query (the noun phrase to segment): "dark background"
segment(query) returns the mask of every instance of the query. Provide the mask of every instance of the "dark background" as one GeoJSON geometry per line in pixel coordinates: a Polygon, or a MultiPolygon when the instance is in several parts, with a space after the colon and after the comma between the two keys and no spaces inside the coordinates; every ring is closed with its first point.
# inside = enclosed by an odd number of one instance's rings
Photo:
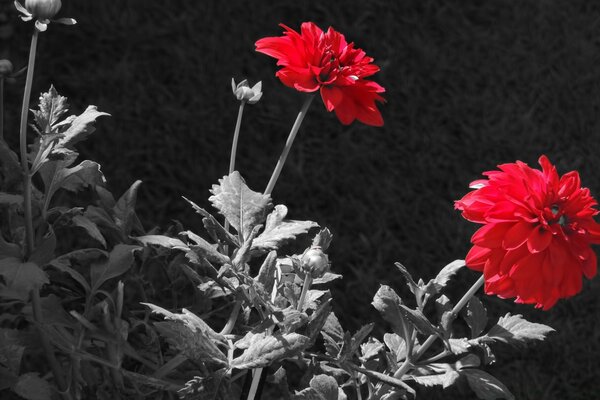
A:
{"type": "MultiPolygon", "coordinates": [[[[120,194],[138,178],[144,182],[139,195],[139,211],[146,228],[166,227],[173,218],[182,221],[188,230],[201,231],[201,220],[179,196],[183,195],[208,208],[208,188],[227,172],[230,147],[238,104],[230,92],[230,78],[263,81],[264,97],[257,105],[246,107],[237,166],[251,188],[263,191],[304,97],[275,79],[275,60],[254,51],[254,41],[265,36],[280,36],[282,22],[297,30],[302,21],[313,21],[324,29],[331,25],[368,53],[382,69],[373,79],[386,88],[383,129],[356,124],[344,128],[318,99],[311,108],[273,194],[275,202],[288,205],[291,219],[310,219],[330,228],[336,237],[330,252],[334,270],[345,277],[334,289],[334,308],[347,329],[354,330],[377,317],[369,302],[382,282],[406,294],[404,283],[392,263],[400,261],[417,277],[430,278],[446,263],[465,256],[475,225],[463,221],[452,202],[466,194],[470,182],[500,163],[521,160],[537,167],[537,157],[546,153],[561,173],[577,169],[585,186],[600,195],[600,113],[600,2],[581,0],[479,1],[449,0],[311,2],[303,1],[65,0],[61,16],[75,17],[80,24],[72,28],[53,24],[41,35],[34,95],[54,84],[79,114],[90,103],[113,115],[99,120],[97,133],[81,147],[82,156],[100,162],[114,194],[120,194]]],[[[483,300],[494,319],[508,312],[526,314],[527,319],[552,325],[557,331],[547,341],[520,351],[499,347],[499,363],[487,370],[501,379],[519,399],[600,399],[598,356],[600,352],[600,286],[596,278],[575,298],[562,301],[547,313],[486,296],[483,300]]],[[[30,27],[12,16],[2,24],[4,54],[19,68],[26,63],[30,27]]],[[[22,84],[7,87],[7,136],[15,148],[22,84]]],[[[464,270],[450,288],[455,300],[476,278],[477,274],[464,270]]],[[[444,398],[466,398],[453,388],[444,398]]],[[[441,398],[440,391],[431,391],[428,398],[441,398]]]]}

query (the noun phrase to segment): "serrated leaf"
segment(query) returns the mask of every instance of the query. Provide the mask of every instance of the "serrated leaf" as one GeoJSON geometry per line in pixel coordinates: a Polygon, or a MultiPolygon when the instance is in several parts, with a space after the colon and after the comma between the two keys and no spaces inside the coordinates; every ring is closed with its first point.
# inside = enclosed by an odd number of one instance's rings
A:
{"type": "Polygon", "coordinates": [[[32,262],[23,262],[19,259],[11,258],[5,258],[0,261],[0,274],[4,279],[5,285],[0,285],[0,296],[14,299],[27,300],[31,291],[34,287],[43,285],[49,283],[46,273],[36,264],[32,262]]]}
{"type": "Polygon", "coordinates": [[[313,285],[325,284],[338,279],[342,279],[343,277],[342,275],[329,272],[325,272],[325,273],[322,277],[314,279],[313,281],[313,285]]]}
{"type": "Polygon", "coordinates": [[[66,97],[59,95],[52,84],[48,92],[42,93],[39,98],[38,110],[33,110],[34,120],[41,134],[47,133],[51,133],[52,129],[57,123],[60,118],[67,112],[69,108],[66,97]]]}
{"type": "Polygon", "coordinates": [[[277,257],[277,251],[272,251],[268,253],[268,254],[262,264],[257,275],[256,280],[261,283],[267,292],[271,292],[274,281],[274,276],[276,267],[277,257]]]}
{"type": "Polygon", "coordinates": [[[306,333],[309,337],[312,345],[314,343],[319,333],[324,327],[325,323],[331,312],[331,299],[328,299],[319,306],[317,310],[310,315],[306,333]]]}
{"type": "Polygon", "coordinates": [[[180,235],[186,236],[190,241],[194,243],[193,245],[189,245],[190,249],[200,257],[205,258],[211,263],[215,264],[219,266],[224,264],[231,263],[231,261],[229,257],[221,253],[217,249],[218,245],[209,243],[201,237],[190,231],[185,231],[180,233],[180,235]]]}
{"type": "Polygon", "coordinates": [[[444,287],[446,286],[451,277],[457,273],[461,268],[465,266],[464,260],[455,260],[449,264],[444,267],[433,280],[432,282],[438,292],[444,287]]]}
{"type": "Polygon", "coordinates": [[[21,375],[13,388],[13,391],[26,400],[51,400],[52,394],[52,390],[50,384],[45,380],[39,377],[37,373],[26,373],[21,375]]]}
{"type": "Polygon", "coordinates": [[[179,239],[166,236],[162,235],[147,235],[143,236],[135,237],[136,240],[140,242],[146,246],[151,245],[155,245],[171,249],[176,249],[185,251],[189,251],[190,249],[184,242],[179,239]]]}
{"type": "Polygon", "coordinates": [[[364,363],[378,356],[379,352],[384,350],[384,345],[380,341],[373,337],[369,337],[367,342],[360,345],[360,351],[361,355],[360,360],[364,363]]]}
{"type": "Polygon", "coordinates": [[[99,116],[111,116],[107,113],[98,111],[96,106],[90,104],[83,113],[69,120],[69,127],[63,132],[63,137],[58,142],[56,146],[66,148],[72,148],[77,143],[85,139],[96,130],[93,124],[99,116]]]}
{"type": "Polygon", "coordinates": [[[268,215],[264,231],[256,238],[252,244],[252,250],[258,252],[264,252],[277,249],[286,242],[294,239],[299,235],[307,233],[311,229],[319,225],[312,221],[306,221],[284,220],[288,210],[284,205],[277,205],[272,213],[268,215]]]}
{"type": "Polygon", "coordinates": [[[297,355],[304,349],[309,342],[309,338],[305,336],[295,333],[282,334],[276,333],[272,335],[253,342],[244,353],[232,361],[230,367],[240,369],[263,368],[277,361],[297,355]]]}
{"type": "Polygon", "coordinates": [[[110,251],[108,259],[98,264],[93,264],[90,271],[92,291],[95,291],[101,287],[103,283],[110,279],[118,276],[126,272],[131,266],[134,260],[133,252],[141,248],[140,246],[118,244],[110,251]]]}
{"type": "Polygon", "coordinates": [[[208,199],[213,205],[229,222],[233,228],[244,237],[247,237],[255,226],[263,223],[272,206],[271,200],[270,196],[260,193],[252,191],[245,183],[239,172],[235,171],[231,174],[219,179],[219,185],[213,185],[211,192],[213,195],[208,199]]]}
{"type": "Polygon", "coordinates": [[[229,400],[234,397],[231,389],[230,380],[227,373],[227,369],[223,368],[203,377],[197,376],[193,379],[187,382],[184,387],[178,391],[178,393],[181,399],[224,400],[229,400]]]}
{"type": "Polygon", "coordinates": [[[472,297],[469,301],[467,305],[463,314],[463,317],[471,330],[471,337],[477,337],[485,329],[487,322],[487,313],[485,308],[480,300],[476,297],[472,297]]]}
{"type": "Polygon", "coordinates": [[[305,325],[308,320],[307,314],[296,309],[290,306],[282,311],[283,316],[283,320],[278,321],[278,325],[282,328],[282,332],[287,333],[293,332],[297,330],[302,326],[305,325]]]}
{"type": "Polygon", "coordinates": [[[437,386],[441,386],[445,389],[453,385],[460,376],[460,374],[456,371],[451,370],[441,374],[436,374],[421,376],[410,376],[417,384],[427,387],[437,386]]]}
{"type": "Polygon", "coordinates": [[[544,340],[549,333],[555,331],[551,327],[541,324],[529,322],[520,315],[512,315],[508,312],[505,316],[500,318],[497,324],[492,327],[485,336],[481,337],[479,340],[484,342],[490,340],[503,342],[508,344],[517,345],[522,344],[529,340],[544,340]]]}
{"type": "Polygon", "coordinates": [[[371,323],[361,327],[352,337],[348,340],[346,335],[344,342],[344,347],[342,351],[341,357],[345,357],[348,358],[353,356],[358,350],[361,344],[365,339],[369,335],[373,329],[375,323],[371,323]]]}
{"type": "Polygon", "coordinates": [[[327,375],[321,374],[322,375],[317,375],[312,378],[309,384],[309,386],[319,393],[324,400],[338,400],[338,394],[339,386],[337,382],[334,378],[327,375]]]}
{"type": "Polygon", "coordinates": [[[407,285],[411,291],[415,296],[415,297],[419,297],[422,295],[423,289],[420,285],[416,283],[407,269],[401,264],[397,262],[395,265],[399,270],[406,280],[407,281],[407,285]]]}
{"type": "Polygon", "coordinates": [[[481,370],[473,369],[465,369],[460,372],[461,375],[466,376],[469,385],[479,399],[486,400],[505,399],[512,400],[516,398],[514,396],[503,383],[491,375],[481,370]]]}
{"type": "Polygon", "coordinates": [[[200,331],[209,337],[211,341],[225,342],[225,338],[220,334],[217,333],[203,320],[195,314],[184,308],[182,310],[182,314],[173,313],[163,308],[150,303],[142,303],[139,304],[145,305],[150,308],[152,312],[163,316],[167,319],[181,322],[189,328],[193,332],[200,331]]]}

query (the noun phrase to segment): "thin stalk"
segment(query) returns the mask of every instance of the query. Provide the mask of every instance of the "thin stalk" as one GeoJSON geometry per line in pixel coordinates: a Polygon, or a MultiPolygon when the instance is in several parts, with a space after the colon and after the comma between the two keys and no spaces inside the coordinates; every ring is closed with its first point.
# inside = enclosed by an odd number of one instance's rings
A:
{"type": "Polygon", "coordinates": [[[267,186],[264,194],[269,195],[271,194],[282,170],[289,152],[292,146],[299,129],[311,103],[315,95],[308,95],[292,127],[284,148],[281,154],[267,186]]]}
{"type": "Polygon", "coordinates": [[[58,387],[58,389],[63,399],[67,400],[71,400],[71,396],[68,390],[68,386],[62,374],[62,368],[55,356],[52,346],[48,337],[43,330],[42,312],[39,292],[39,288],[37,285],[31,292],[33,313],[34,319],[38,324],[39,333],[47,360],[50,365],[53,375],[58,387]]]}
{"type": "Polygon", "coordinates": [[[312,284],[313,279],[310,273],[306,273],[303,285],[302,291],[300,297],[298,301],[297,308],[298,311],[302,311],[303,305],[306,298],[307,293],[310,288],[312,284]]]}
{"type": "MultiPolygon", "coordinates": [[[[234,134],[230,156],[229,170],[229,174],[233,173],[235,169],[235,163],[236,157],[242,118],[245,104],[246,104],[246,101],[242,100],[239,107],[236,124],[234,131],[234,134]]],[[[229,220],[225,219],[224,229],[228,232],[230,227],[229,220]]],[[[229,256],[228,251],[229,246],[225,244],[224,249],[225,254],[229,256]]],[[[239,307],[236,302],[237,310],[239,313],[239,307]]],[[[237,319],[237,313],[236,316],[237,319]]]]}
{"type": "Polygon", "coordinates": [[[5,79],[4,77],[0,77],[0,140],[4,140],[4,85],[5,79]]]}
{"type": "Polygon", "coordinates": [[[237,300],[234,304],[234,305],[228,320],[226,324],[222,330],[221,330],[220,334],[225,335],[230,334],[232,331],[240,311],[241,306],[242,302],[241,300],[237,300]]]}
{"type": "Polygon", "coordinates": [[[27,127],[28,111],[32,86],[33,77],[38,37],[39,31],[34,27],[30,49],[29,56],[26,79],[21,112],[20,131],[20,155],[23,174],[24,186],[24,203],[25,225],[26,235],[25,258],[28,258],[34,249],[34,237],[32,216],[31,193],[32,195],[31,178],[27,157],[27,127]]]}
{"type": "MultiPolygon", "coordinates": [[[[484,282],[484,276],[482,275],[463,296],[451,311],[452,315],[455,317],[460,311],[468,302],[483,284],[484,282]]],[[[428,338],[414,355],[414,361],[418,360],[428,349],[438,337],[437,335],[430,335],[428,338]]],[[[412,364],[413,363],[404,363],[394,374],[394,378],[401,379],[404,374],[405,374],[412,364]]]]}
{"type": "Polygon", "coordinates": [[[246,101],[241,100],[239,108],[237,118],[232,145],[230,157],[229,174],[231,174],[235,169],[235,164],[237,149],[238,144],[242,118],[244,109],[246,101]]]}

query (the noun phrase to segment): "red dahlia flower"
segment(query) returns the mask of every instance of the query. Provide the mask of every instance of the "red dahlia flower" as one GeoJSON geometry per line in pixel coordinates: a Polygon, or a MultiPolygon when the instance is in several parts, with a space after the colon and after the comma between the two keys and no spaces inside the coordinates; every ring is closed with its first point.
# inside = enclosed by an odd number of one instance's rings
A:
{"type": "Polygon", "coordinates": [[[337,117],[343,124],[348,125],[356,119],[368,125],[383,126],[383,119],[374,101],[385,101],[379,94],[386,90],[376,83],[365,79],[379,71],[379,67],[373,64],[373,58],[367,57],[364,51],[354,47],[354,43],[348,43],[342,34],[331,28],[324,32],[312,22],[304,22],[299,33],[280,23],[285,30],[284,36],[263,38],[256,42],[256,50],[277,59],[277,65],[283,67],[275,74],[285,85],[303,92],[314,92],[318,90],[328,111],[335,110],[337,117]]]}
{"type": "Polygon", "coordinates": [[[469,186],[475,189],[454,204],[457,210],[461,210],[463,218],[483,225],[472,237],[473,246],[466,258],[466,265],[472,269],[483,272],[485,280],[485,292],[504,298],[516,297],[515,302],[533,304],[546,310],[552,307],[558,299],[573,296],[581,290],[583,274],[589,279],[596,275],[597,267],[596,255],[589,245],[600,243],[600,226],[592,217],[599,212],[594,208],[597,204],[587,188],[581,188],[579,173],[573,171],[559,177],[555,168],[544,155],[538,159],[543,170],[533,169],[523,162],[504,164],[499,166],[500,171],[485,172],[486,179],[475,181],[469,186]]]}

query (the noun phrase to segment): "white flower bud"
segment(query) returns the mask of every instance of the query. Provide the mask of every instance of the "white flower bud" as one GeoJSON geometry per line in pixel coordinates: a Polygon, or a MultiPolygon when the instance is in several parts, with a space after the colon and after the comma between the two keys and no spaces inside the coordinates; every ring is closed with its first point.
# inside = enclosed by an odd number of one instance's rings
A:
{"type": "Polygon", "coordinates": [[[52,19],[59,11],[62,5],[61,0],[25,0],[25,8],[36,18],[42,20],[52,19]]]}
{"type": "Polygon", "coordinates": [[[240,101],[244,101],[250,104],[254,104],[258,102],[262,96],[262,82],[259,82],[252,87],[250,87],[247,80],[242,81],[236,85],[234,80],[232,77],[232,90],[235,97],[240,101]]]}

